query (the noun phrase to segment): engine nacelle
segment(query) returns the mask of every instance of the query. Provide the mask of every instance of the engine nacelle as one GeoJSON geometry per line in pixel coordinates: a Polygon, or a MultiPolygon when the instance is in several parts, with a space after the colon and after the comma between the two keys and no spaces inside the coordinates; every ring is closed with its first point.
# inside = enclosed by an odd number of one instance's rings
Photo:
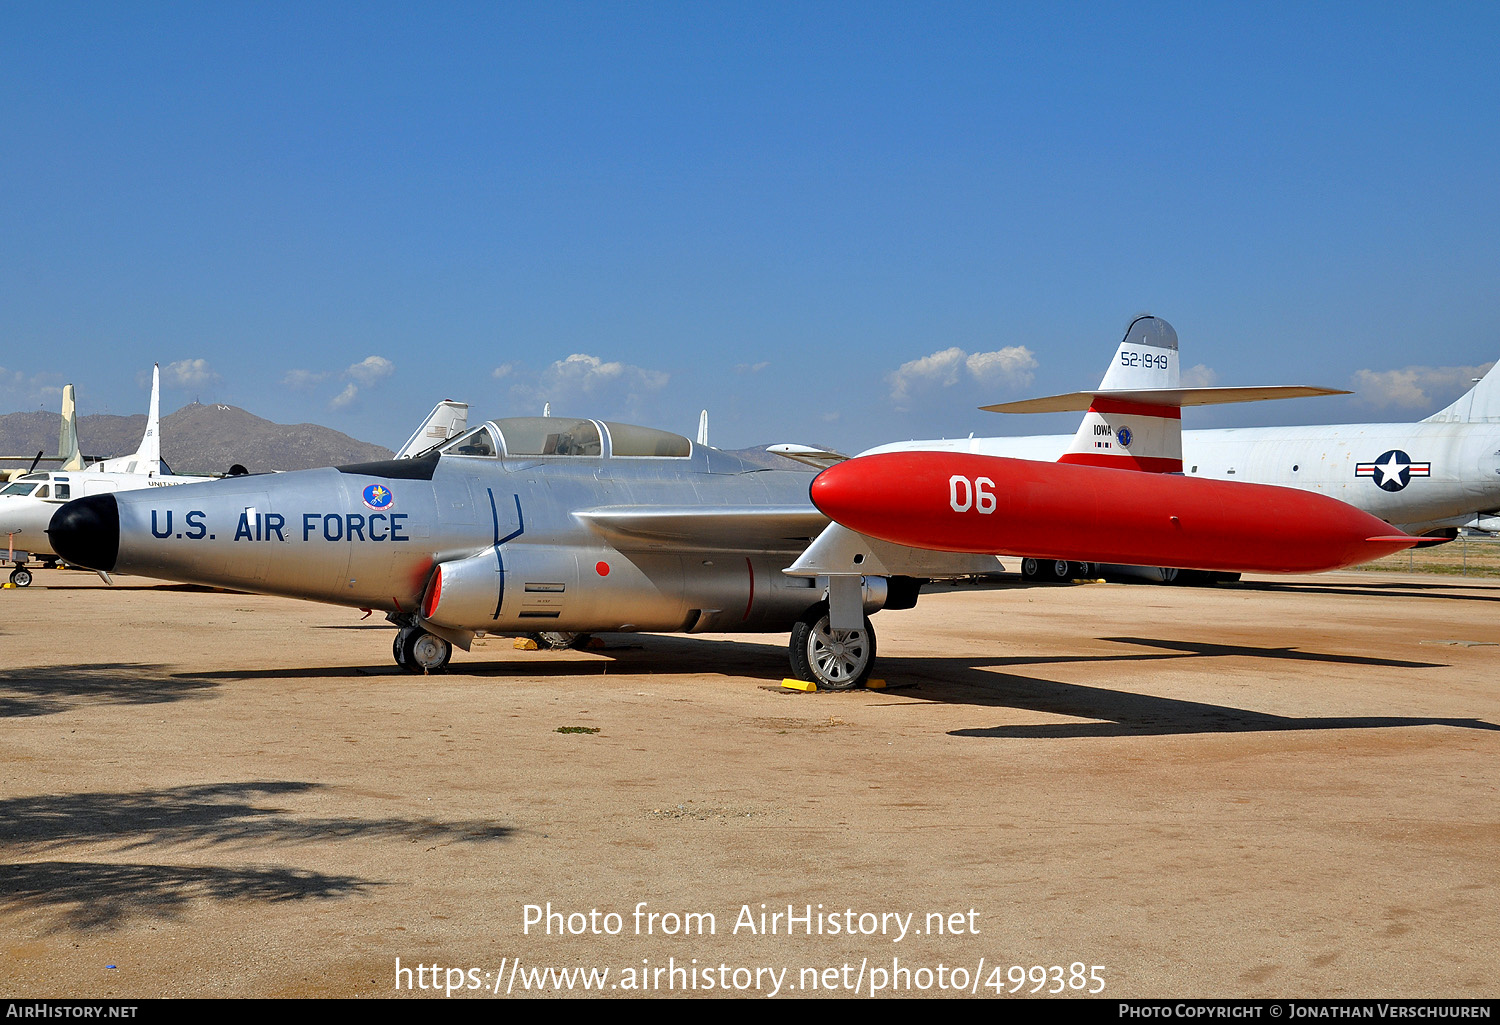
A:
{"type": "MultiPolygon", "coordinates": [[[[710,632],[786,630],[821,597],[811,579],[789,577],[782,573],[787,558],[772,555],[753,557],[716,553],[620,552],[607,546],[504,545],[466,558],[441,563],[431,576],[422,600],[422,618],[442,628],[489,632],[592,631],[710,632]]],[[[883,582],[866,600],[872,611],[884,602],[883,582]]]]}
{"type": "Polygon", "coordinates": [[[443,627],[454,629],[483,629],[478,624],[495,619],[499,611],[501,583],[503,579],[500,562],[492,550],[469,558],[441,563],[435,568],[423,597],[421,608],[422,618],[443,627]]]}

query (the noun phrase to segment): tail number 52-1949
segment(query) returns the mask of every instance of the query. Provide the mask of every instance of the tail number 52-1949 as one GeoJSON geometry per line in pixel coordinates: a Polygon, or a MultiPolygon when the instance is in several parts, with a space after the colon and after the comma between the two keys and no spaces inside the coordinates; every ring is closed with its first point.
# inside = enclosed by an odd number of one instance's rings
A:
{"type": "Polygon", "coordinates": [[[994,493],[994,481],[987,477],[978,477],[971,481],[962,475],[954,475],[949,479],[950,497],[950,507],[956,512],[965,512],[973,509],[981,514],[992,514],[996,507],[996,497],[994,493]]]}

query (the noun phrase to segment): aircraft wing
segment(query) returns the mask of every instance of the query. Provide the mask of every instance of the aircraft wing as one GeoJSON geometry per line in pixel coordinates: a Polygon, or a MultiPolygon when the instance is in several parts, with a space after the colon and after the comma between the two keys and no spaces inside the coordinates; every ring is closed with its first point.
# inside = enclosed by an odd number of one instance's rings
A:
{"type": "Polygon", "coordinates": [[[573,514],[621,550],[660,550],[664,549],[754,551],[800,553],[828,524],[828,519],[811,506],[771,507],[619,507],[586,509],[573,514]]]}
{"type": "Polygon", "coordinates": [[[983,411],[1014,413],[1044,413],[1088,410],[1096,399],[1116,399],[1130,402],[1155,405],[1188,406],[1235,403],[1288,398],[1351,394],[1346,390],[1306,386],[1249,386],[1245,387],[1210,387],[1143,390],[1100,390],[1069,393],[979,407],[983,411]]]}

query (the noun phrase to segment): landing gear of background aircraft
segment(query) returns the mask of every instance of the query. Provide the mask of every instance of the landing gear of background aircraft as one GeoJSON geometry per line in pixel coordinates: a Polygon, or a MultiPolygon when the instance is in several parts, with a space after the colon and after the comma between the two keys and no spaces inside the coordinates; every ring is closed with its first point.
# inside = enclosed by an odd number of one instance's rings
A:
{"type": "Polygon", "coordinates": [[[1042,560],[1034,558],[1024,558],[1021,564],[1021,578],[1028,581],[1066,582],[1076,578],[1090,577],[1096,575],[1093,564],[1085,563],[1075,563],[1064,560],[1042,560]]]}
{"type": "Polygon", "coordinates": [[[863,629],[850,631],[830,629],[827,601],[812,606],[793,627],[789,644],[791,664],[796,678],[815,683],[820,690],[847,690],[863,684],[869,676],[876,657],[876,638],[869,618],[865,616],[863,629]]]}
{"type": "Polygon", "coordinates": [[[419,673],[435,673],[445,668],[451,658],[452,646],[449,642],[418,627],[407,626],[399,630],[393,643],[393,655],[396,663],[408,672],[419,673]]]}
{"type": "Polygon", "coordinates": [[[32,582],[33,577],[31,571],[24,566],[18,566],[10,572],[9,581],[17,587],[28,587],[32,582]]]}

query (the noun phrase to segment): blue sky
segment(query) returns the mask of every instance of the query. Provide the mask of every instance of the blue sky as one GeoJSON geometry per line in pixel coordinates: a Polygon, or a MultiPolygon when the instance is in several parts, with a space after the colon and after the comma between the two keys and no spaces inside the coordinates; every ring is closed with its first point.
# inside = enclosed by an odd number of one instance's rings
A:
{"type": "Polygon", "coordinates": [[[440,397],[467,399],[479,416],[566,413],[632,420],[691,434],[706,405],[716,445],[804,440],[852,450],[908,437],[1071,430],[1074,418],[994,416],[976,405],[1092,386],[1133,315],[1154,312],[1178,328],[1185,364],[1217,384],[1305,383],[1360,388],[1360,396],[1192,412],[1187,426],[1420,418],[1447,402],[1500,350],[1500,9],[1493,4],[727,3],[550,3],[538,4],[8,3],[0,16],[0,411],[56,407],[60,384],[75,382],[82,412],[143,412],[150,363],[163,364],[167,411],[195,398],[233,403],[280,422],[317,422],[394,447],[440,397]]]}

